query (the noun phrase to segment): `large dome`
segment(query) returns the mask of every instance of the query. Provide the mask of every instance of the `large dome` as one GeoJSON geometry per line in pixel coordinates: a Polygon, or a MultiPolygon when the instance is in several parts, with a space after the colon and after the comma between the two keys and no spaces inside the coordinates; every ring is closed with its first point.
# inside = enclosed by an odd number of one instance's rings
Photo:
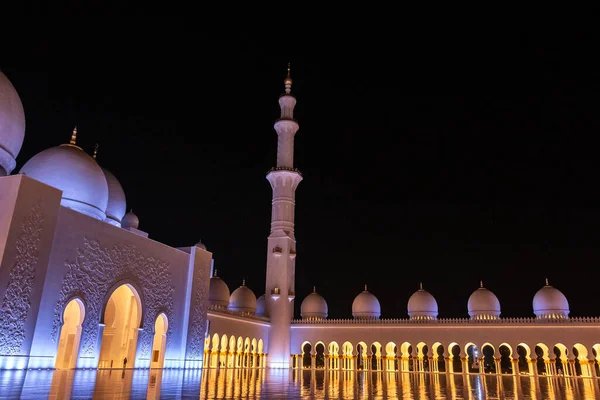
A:
{"type": "Polygon", "coordinates": [[[229,310],[234,311],[240,312],[246,314],[255,314],[256,310],[256,304],[257,302],[256,297],[252,291],[246,286],[244,281],[242,285],[234,291],[231,295],[228,308],[229,310]]]}
{"type": "Polygon", "coordinates": [[[25,132],[25,117],[23,107],[19,95],[7,77],[0,71],[0,176],[9,175],[16,166],[16,158],[22,146],[25,132]]]}
{"type": "Polygon", "coordinates": [[[264,317],[265,315],[265,305],[266,299],[264,294],[257,299],[256,308],[256,315],[259,316],[264,317]]]}
{"type": "Polygon", "coordinates": [[[568,300],[561,291],[549,285],[546,279],[546,285],[539,290],[535,295],[533,299],[533,311],[537,318],[560,319],[568,318],[570,312],[568,300]]]}
{"type": "Polygon", "coordinates": [[[77,146],[68,144],[50,148],[39,153],[33,157],[21,168],[20,173],[61,190],[62,194],[61,205],[75,210],[81,213],[103,221],[106,217],[105,213],[108,201],[108,187],[106,178],[101,168],[92,157],[77,146]]]}
{"type": "Polygon", "coordinates": [[[324,298],[316,292],[316,288],[313,288],[313,292],[308,295],[303,301],[301,305],[301,317],[304,319],[323,319],[327,318],[328,314],[328,307],[326,302],[324,298]]]}
{"type": "Polygon", "coordinates": [[[483,283],[481,283],[479,288],[472,293],[468,300],[468,312],[472,320],[473,319],[498,319],[501,313],[500,302],[493,292],[483,287],[483,283]]]}
{"type": "Polygon", "coordinates": [[[354,300],[352,306],[352,314],[355,319],[377,319],[381,316],[381,311],[380,304],[377,298],[371,293],[367,290],[367,286],[365,284],[365,290],[358,295],[354,300]]]}
{"type": "Polygon", "coordinates": [[[126,199],[124,191],[120,183],[117,179],[111,172],[104,168],[101,170],[103,170],[108,186],[108,200],[106,210],[106,217],[105,221],[116,226],[121,226],[121,221],[126,212],[126,199]]]}
{"type": "Polygon", "coordinates": [[[209,292],[209,296],[208,300],[210,305],[218,308],[227,308],[229,304],[230,297],[230,293],[229,289],[227,285],[222,279],[217,276],[217,272],[215,268],[214,276],[210,280],[209,292]]]}
{"type": "Polygon", "coordinates": [[[430,293],[423,289],[421,285],[419,290],[414,293],[409,299],[407,307],[410,319],[436,319],[438,314],[438,306],[436,300],[430,293]]]}

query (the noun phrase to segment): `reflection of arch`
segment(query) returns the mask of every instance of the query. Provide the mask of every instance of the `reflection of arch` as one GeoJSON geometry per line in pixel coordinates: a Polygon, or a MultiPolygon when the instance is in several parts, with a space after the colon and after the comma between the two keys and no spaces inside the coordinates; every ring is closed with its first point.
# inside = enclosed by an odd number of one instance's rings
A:
{"type": "Polygon", "coordinates": [[[155,322],[154,329],[154,335],[152,353],[151,368],[163,368],[164,364],[165,355],[166,349],[166,340],[168,328],[168,321],[167,317],[164,313],[160,313],[155,322]]]}
{"type": "Polygon", "coordinates": [[[105,325],[103,331],[98,368],[119,368],[123,367],[134,368],[138,336],[138,331],[142,324],[143,313],[141,300],[138,292],[133,285],[127,283],[119,286],[111,293],[104,307],[104,312],[102,316],[102,320],[105,325]]]}
{"type": "Polygon", "coordinates": [[[60,332],[60,336],[55,364],[55,368],[60,369],[68,369],[75,368],[78,356],[82,329],[82,324],[85,317],[85,307],[81,299],[77,298],[72,298],[67,304],[61,317],[62,326],[60,332]]]}

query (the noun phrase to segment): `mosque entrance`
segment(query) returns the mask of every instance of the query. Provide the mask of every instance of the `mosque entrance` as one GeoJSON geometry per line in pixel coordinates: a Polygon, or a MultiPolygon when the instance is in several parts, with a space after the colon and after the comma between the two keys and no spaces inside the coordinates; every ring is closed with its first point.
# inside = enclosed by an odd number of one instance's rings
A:
{"type": "Polygon", "coordinates": [[[138,329],[140,325],[142,313],[141,301],[138,293],[131,285],[125,284],[117,288],[110,297],[106,305],[104,316],[104,331],[102,337],[102,342],[99,360],[99,368],[133,368],[135,359],[138,335],[138,329]]]}
{"type": "Polygon", "coordinates": [[[158,317],[155,323],[154,332],[153,346],[152,353],[151,368],[163,368],[164,364],[165,353],[166,347],[166,335],[168,328],[168,320],[165,314],[161,313],[158,317]]]}
{"type": "Polygon", "coordinates": [[[81,300],[77,299],[73,299],[66,305],[63,315],[63,325],[61,330],[55,365],[55,369],[70,369],[75,368],[78,356],[82,327],[81,327],[85,314],[84,306],[81,300]]]}

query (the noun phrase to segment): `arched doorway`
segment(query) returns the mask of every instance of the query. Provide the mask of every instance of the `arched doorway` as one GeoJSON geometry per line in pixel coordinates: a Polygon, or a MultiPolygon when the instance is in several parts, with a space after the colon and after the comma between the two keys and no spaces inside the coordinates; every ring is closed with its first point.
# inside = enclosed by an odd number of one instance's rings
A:
{"type": "Polygon", "coordinates": [[[133,368],[135,359],[138,335],[142,314],[142,309],[140,297],[136,290],[129,283],[118,287],[111,295],[106,305],[104,315],[104,331],[102,337],[102,342],[99,360],[99,368],[133,368]]]}
{"type": "Polygon", "coordinates": [[[85,309],[81,300],[77,299],[73,299],[66,305],[63,315],[63,324],[61,330],[55,365],[55,369],[70,369],[75,368],[78,356],[82,328],[81,326],[85,316],[85,309]]]}
{"type": "Polygon", "coordinates": [[[151,368],[163,368],[164,364],[165,353],[166,347],[166,336],[168,328],[168,320],[165,314],[161,313],[157,318],[155,323],[154,332],[154,336],[152,353],[152,357],[151,368]]]}

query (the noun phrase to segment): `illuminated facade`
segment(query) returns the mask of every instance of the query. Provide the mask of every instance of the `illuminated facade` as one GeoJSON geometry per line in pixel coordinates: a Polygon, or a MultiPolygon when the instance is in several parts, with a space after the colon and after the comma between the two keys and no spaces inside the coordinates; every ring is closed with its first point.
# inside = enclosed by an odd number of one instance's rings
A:
{"type": "Polygon", "coordinates": [[[41,152],[26,162],[17,174],[12,174],[25,132],[24,114],[17,92],[0,72],[0,310],[0,368],[148,368],[311,369],[322,369],[341,374],[350,371],[478,373],[596,377],[600,371],[595,357],[600,349],[600,318],[569,318],[569,304],[564,294],[547,283],[533,296],[533,318],[501,318],[500,300],[482,284],[472,293],[467,305],[470,319],[438,319],[438,302],[422,285],[407,301],[407,319],[382,319],[379,299],[365,287],[352,302],[352,319],[330,320],[326,300],[314,289],[301,303],[301,319],[294,319],[296,242],[294,232],[295,191],[303,177],[293,164],[295,134],[300,128],[293,115],[296,100],[291,93],[292,83],[288,67],[284,93],[279,99],[281,114],[273,127],[278,135],[277,162],[266,175],[273,191],[271,225],[267,245],[265,295],[258,297],[243,282],[233,293],[212,267],[212,254],[201,244],[175,249],[147,238],[133,212],[126,213],[126,196],[116,177],[98,164],[97,152],[90,156],[78,146],[76,128],[69,142],[41,152]]]}

